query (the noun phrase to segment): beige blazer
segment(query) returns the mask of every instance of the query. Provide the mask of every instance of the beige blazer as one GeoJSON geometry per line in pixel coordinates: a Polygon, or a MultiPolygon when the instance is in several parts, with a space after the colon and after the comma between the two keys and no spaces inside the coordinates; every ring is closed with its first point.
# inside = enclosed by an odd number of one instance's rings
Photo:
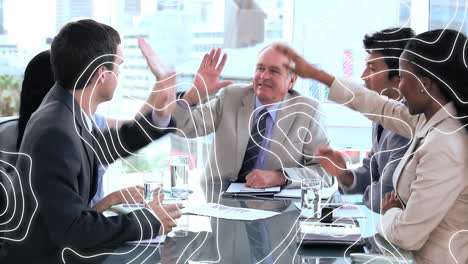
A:
{"type": "Polygon", "coordinates": [[[424,115],[410,115],[406,106],[399,102],[387,99],[365,88],[344,80],[336,79],[331,87],[329,98],[334,101],[345,105],[364,114],[373,121],[381,124],[386,128],[405,137],[412,139],[408,150],[395,170],[393,178],[394,187],[400,199],[405,205],[404,209],[392,208],[383,215],[381,224],[378,228],[379,232],[391,242],[400,247],[414,252],[417,263],[468,263],[468,231],[461,230],[468,230],[468,135],[461,123],[452,117],[456,112],[453,103],[447,104],[433,116],[430,120],[426,120],[424,115]]]}
{"type": "MultiPolygon", "coordinates": [[[[221,90],[214,99],[191,110],[178,105],[173,113],[173,117],[176,121],[180,136],[192,138],[215,133],[213,143],[209,155],[209,159],[206,169],[205,179],[209,181],[220,182],[236,181],[240,170],[247,145],[249,139],[255,104],[255,96],[252,85],[232,85],[221,90]]],[[[270,170],[284,169],[293,182],[290,187],[298,186],[302,178],[321,177],[327,175],[325,171],[313,157],[315,150],[322,145],[328,145],[329,142],[323,122],[323,114],[318,111],[319,103],[308,97],[302,96],[297,92],[293,90],[285,96],[279,107],[272,133],[271,143],[266,167],[270,170]]]]}

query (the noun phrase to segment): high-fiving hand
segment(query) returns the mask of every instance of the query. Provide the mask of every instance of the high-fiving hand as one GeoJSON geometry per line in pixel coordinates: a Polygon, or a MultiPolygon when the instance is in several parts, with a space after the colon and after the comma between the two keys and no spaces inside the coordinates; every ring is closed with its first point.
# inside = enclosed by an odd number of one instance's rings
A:
{"type": "Polygon", "coordinates": [[[223,55],[220,62],[220,57],[223,50],[219,48],[217,49],[212,49],[210,53],[205,55],[201,63],[196,75],[193,83],[193,87],[187,91],[183,98],[189,105],[193,105],[198,104],[201,100],[210,95],[214,94],[222,88],[228,85],[232,84],[232,81],[219,81],[220,75],[225,65],[227,58],[226,54],[223,55]]]}
{"type": "Polygon", "coordinates": [[[164,76],[166,76],[169,72],[169,71],[157,54],[154,51],[150,45],[142,38],[138,38],[138,44],[139,48],[143,55],[146,60],[148,66],[157,79],[158,80],[159,80],[164,76]]]}
{"type": "Polygon", "coordinates": [[[177,85],[176,80],[176,73],[169,71],[151,47],[143,38],[138,38],[138,45],[151,71],[155,76],[157,80],[152,91],[145,104],[139,112],[145,113],[148,109],[153,108],[154,112],[160,120],[166,120],[170,118],[172,112],[175,107],[176,93],[176,89],[177,85]]]}
{"type": "Polygon", "coordinates": [[[176,90],[177,86],[176,79],[176,73],[170,72],[166,75],[162,75],[161,80],[157,81],[155,85],[148,101],[154,106],[154,112],[160,120],[166,120],[170,118],[173,111],[176,105],[176,90]]]}

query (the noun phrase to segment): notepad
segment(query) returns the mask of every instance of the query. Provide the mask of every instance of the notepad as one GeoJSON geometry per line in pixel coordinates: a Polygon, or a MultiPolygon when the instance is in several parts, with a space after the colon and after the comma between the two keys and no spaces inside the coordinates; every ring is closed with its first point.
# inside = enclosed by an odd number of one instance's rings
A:
{"type": "Polygon", "coordinates": [[[280,186],[271,187],[267,188],[258,188],[260,189],[246,187],[244,183],[231,183],[225,193],[228,194],[245,194],[266,195],[272,195],[272,194],[280,192],[281,189],[280,186]]]}

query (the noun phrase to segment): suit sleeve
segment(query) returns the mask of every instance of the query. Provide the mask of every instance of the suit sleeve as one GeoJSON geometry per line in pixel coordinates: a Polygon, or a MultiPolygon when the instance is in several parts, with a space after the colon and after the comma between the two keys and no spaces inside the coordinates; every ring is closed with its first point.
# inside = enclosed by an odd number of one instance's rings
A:
{"type": "Polygon", "coordinates": [[[362,162],[362,166],[352,171],[354,179],[352,185],[348,186],[341,184],[340,185],[341,190],[346,194],[350,194],[363,193],[366,189],[372,182],[372,178],[377,177],[377,179],[379,174],[378,169],[378,165],[374,156],[375,153],[373,147],[369,154],[364,158],[362,162]]]}
{"type": "Polygon", "coordinates": [[[326,132],[326,128],[323,116],[319,111],[316,110],[308,125],[308,130],[309,132],[303,140],[303,155],[302,165],[299,167],[292,167],[283,169],[287,176],[292,182],[286,188],[296,188],[300,187],[300,184],[303,179],[319,178],[323,180],[323,187],[330,187],[332,183],[332,179],[324,169],[323,169],[318,160],[315,159],[314,154],[318,147],[323,146],[329,146],[329,140],[326,132]]]}
{"type": "Polygon", "coordinates": [[[430,235],[443,219],[459,197],[463,190],[467,186],[466,179],[466,166],[460,156],[464,157],[463,142],[449,138],[462,137],[455,134],[451,136],[446,135],[433,131],[426,136],[427,142],[422,143],[420,148],[414,153],[412,158],[417,160],[416,175],[415,179],[411,184],[411,191],[405,209],[393,208],[387,211],[381,219],[382,224],[377,226],[380,233],[385,235],[390,242],[395,244],[404,249],[411,250],[418,250],[425,244],[430,235]],[[447,173],[447,168],[450,168],[450,173],[447,173]]]}
{"type": "Polygon", "coordinates": [[[148,239],[157,235],[160,225],[156,218],[149,212],[144,210],[138,210],[131,213],[107,218],[101,213],[87,209],[87,201],[80,196],[79,190],[80,186],[79,177],[83,173],[82,158],[78,150],[82,147],[82,142],[71,136],[61,129],[45,129],[37,133],[37,139],[31,147],[32,168],[31,172],[34,194],[37,198],[40,212],[40,217],[34,220],[43,222],[52,241],[57,247],[69,247],[81,249],[95,248],[115,245],[129,240],[148,239]]]}
{"type": "Polygon", "coordinates": [[[366,88],[360,86],[352,82],[340,79],[335,79],[333,83],[330,87],[329,99],[346,106],[353,110],[360,112],[369,119],[380,124],[385,128],[398,134],[406,138],[413,138],[416,126],[421,115],[415,116],[411,115],[405,105],[397,101],[391,100],[379,95],[379,94],[366,88]]]}
{"type": "MultiPolygon", "coordinates": [[[[363,196],[363,200],[365,205],[376,213],[380,213],[381,204],[382,198],[384,194],[393,190],[394,190],[393,181],[393,174],[401,159],[405,154],[407,150],[409,140],[400,136],[394,133],[390,138],[387,139],[390,145],[387,151],[391,151],[385,164],[380,164],[380,166],[385,166],[379,171],[383,171],[380,176],[378,171],[375,175],[381,177],[372,177],[373,181],[365,190],[363,196]]],[[[383,153],[377,153],[377,155],[386,155],[383,153]]]]}
{"type": "Polygon", "coordinates": [[[184,101],[178,101],[177,105],[172,114],[173,118],[177,123],[177,135],[182,137],[193,138],[209,135],[215,131],[222,116],[222,107],[227,88],[224,88],[212,99],[205,103],[194,107],[189,107],[184,101]]]}
{"type": "Polygon", "coordinates": [[[103,130],[93,131],[93,134],[96,140],[94,146],[94,150],[101,164],[109,164],[113,162],[117,159],[126,157],[132,154],[141,148],[169,133],[174,131],[175,124],[172,120],[167,127],[157,127],[153,122],[151,111],[132,121],[125,123],[117,129],[114,128],[102,131],[103,130]]]}

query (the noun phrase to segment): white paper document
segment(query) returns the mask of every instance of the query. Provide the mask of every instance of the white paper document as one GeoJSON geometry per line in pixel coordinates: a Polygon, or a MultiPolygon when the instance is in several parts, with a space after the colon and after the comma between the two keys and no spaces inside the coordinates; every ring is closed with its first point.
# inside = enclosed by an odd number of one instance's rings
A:
{"type": "MultiPolygon", "coordinates": [[[[300,199],[301,193],[301,189],[284,189],[280,192],[273,195],[276,197],[278,197],[291,198],[300,199]]],[[[328,199],[338,190],[332,187],[330,188],[322,188],[320,192],[321,192],[321,199],[323,200],[328,199]]]]}
{"type": "Polygon", "coordinates": [[[300,199],[301,193],[301,189],[284,189],[280,192],[273,195],[276,197],[293,198],[295,198],[300,199]]]}
{"type": "Polygon", "coordinates": [[[140,244],[141,246],[145,246],[148,244],[162,244],[165,242],[166,236],[167,235],[160,235],[156,237],[155,238],[138,241],[129,241],[126,243],[135,245],[137,244],[140,244]]]}
{"type": "Polygon", "coordinates": [[[280,214],[281,213],[274,212],[255,209],[243,208],[226,206],[214,203],[208,203],[208,204],[200,206],[189,208],[185,208],[181,211],[185,214],[191,214],[207,216],[220,218],[232,220],[244,220],[249,221],[267,218],[280,214]]]}
{"type": "Polygon", "coordinates": [[[258,189],[246,187],[244,183],[231,183],[225,193],[271,193],[275,193],[280,192],[281,189],[280,186],[271,187],[267,188],[262,188],[258,189]]]}

